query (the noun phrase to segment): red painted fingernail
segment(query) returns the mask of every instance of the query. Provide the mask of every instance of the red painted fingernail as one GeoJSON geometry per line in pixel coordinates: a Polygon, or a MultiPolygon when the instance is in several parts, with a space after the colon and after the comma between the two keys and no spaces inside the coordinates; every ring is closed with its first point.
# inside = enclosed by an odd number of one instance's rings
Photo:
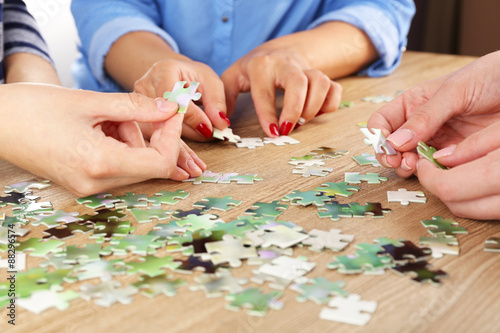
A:
{"type": "Polygon", "coordinates": [[[209,128],[206,124],[200,123],[197,127],[198,132],[204,136],[206,138],[211,138],[213,135],[212,131],[209,128]]]}
{"type": "Polygon", "coordinates": [[[230,121],[226,114],[222,112],[219,112],[219,115],[221,119],[225,120],[228,124],[228,126],[230,125],[230,121]]]}
{"type": "Polygon", "coordinates": [[[294,130],[297,129],[302,126],[301,124],[297,123],[294,128],[294,130]]]}
{"type": "Polygon", "coordinates": [[[294,124],[289,121],[284,121],[286,122],[282,123],[280,130],[281,135],[287,135],[291,132],[293,125],[294,124]]]}
{"type": "Polygon", "coordinates": [[[325,113],[323,111],[319,111],[316,115],[316,117],[320,116],[321,115],[325,113]]]}
{"type": "Polygon", "coordinates": [[[279,136],[278,126],[274,123],[270,125],[269,128],[271,132],[271,134],[276,135],[274,136],[279,136]]]}

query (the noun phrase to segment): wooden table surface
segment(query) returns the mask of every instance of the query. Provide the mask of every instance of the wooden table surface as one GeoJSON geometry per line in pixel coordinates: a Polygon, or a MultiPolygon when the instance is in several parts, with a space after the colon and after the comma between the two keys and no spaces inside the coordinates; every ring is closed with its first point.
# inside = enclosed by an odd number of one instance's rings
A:
{"type": "MultiPolygon", "coordinates": [[[[354,242],[341,253],[326,251],[318,253],[299,247],[294,247],[294,256],[304,255],[317,264],[316,268],[306,276],[345,281],[347,291],[361,295],[362,299],[377,301],[378,307],[367,326],[361,327],[318,319],[321,307],[311,302],[300,303],[295,300],[297,293],[287,288],[281,300],[286,304],[282,310],[270,310],[265,317],[251,317],[245,311],[234,312],[224,308],[228,301],[223,298],[206,298],[203,291],[191,291],[188,286],[181,287],[176,297],[157,296],[154,300],[137,293],[129,305],[116,304],[107,309],[81,299],[73,300],[68,310],[49,309],[38,316],[18,307],[15,329],[7,324],[6,309],[0,311],[0,332],[222,332],[448,332],[494,332],[500,328],[500,254],[483,252],[483,245],[488,236],[500,236],[500,223],[493,221],[476,221],[454,217],[441,201],[422,188],[416,178],[401,179],[391,170],[359,165],[350,157],[373,152],[372,148],[365,145],[357,123],[366,121],[381,105],[361,101],[361,97],[381,94],[393,95],[418,83],[455,70],[474,60],[470,57],[407,52],[400,67],[390,76],[382,78],[351,77],[340,80],[344,90],[343,100],[354,101],[355,106],[319,117],[291,134],[300,144],[281,147],[266,145],[253,150],[239,149],[229,142],[189,143],[213,172],[257,173],[264,180],[253,185],[180,183],[166,180],[154,180],[111,190],[112,195],[123,195],[128,192],[151,196],[158,191],[182,189],[190,193],[189,197],[173,207],[186,210],[195,202],[207,196],[217,197],[230,196],[243,202],[239,207],[217,214],[226,222],[234,220],[257,201],[272,202],[295,190],[310,190],[325,182],[344,181],[344,171],[379,172],[389,180],[379,185],[361,184],[359,192],[349,198],[338,198],[339,202],[379,202],[393,211],[382,218],[341,218],[338,222],[319,218],[315,207],[290,206],[279,218],[298,224],[308,230],[338,228],[346,234],[355,234],[354,242]],[[355,253],[354,244],[373,241],[377,237],[404,238],[418,244],[419,237],[430,235],[419,221],[436,216],[453,218],[468,230],[469,235],[459,235],[460,255],[431,260],[433,268],[445,270],[449,275],[440,287],[415,284],[408,276],[402,277],[388,271],[383,275],[345,275],[325,267],[337,255],[355,253]],[[350,150],[349,156],[328,160],[325,165],[334,169],[327,177],[304,177],[292,173],[293,166],[288,164],[290,156],[303,156],[320,145],[350,150]],[[387,202],[387,190],[423,190],[428,198],[426,205],[413,203],[408,206],[387,202]]],[[[233,131],[242,137],[264,137],[254,112],[250,96],[245,94],[239,99],[237,113],[232,120],[233,131]]],[[[42,201],[51,201],[54,207],[68,212],[91,213],[90,209],[76,204],[74,195],[55,184],[51,188],[35,192],[42,196],[42,201]]],[[[5,162],[0,162],[1,186],[34,178],[30,174],[5,162]]],[[[251,278],[254,267],[245,264],[232,270],[235,276],[251,278]]],[[[86,235],[79,235],[66,241],[67,245],[95,242],[86,235]]],[[[158,221],[137,225],[136,234],[146,234],[158,221]]],[[[125,285],[137,281],[138,275],[114,277],[125,285]]],[[[44,227],[34,227],[25,238],[41,237],[44,227]]],[[[172,273],[191,284],[193,277],[202,273],[196,272],[192,275],[172,273]]],[[[35,267],[43,260],[28,256],[28,267],[35,267]]],[[[64,283],[64,288],[78,290],[82,283],[72,284],[64,283]]],[[[11,208],[1,208],[0,212],[11,214],[11,208]]],[[[261,288],[265,291],[271,290],[266,283],[261,288]]],[[[158,255],[167,255],[163,249],[158,255]]]]}

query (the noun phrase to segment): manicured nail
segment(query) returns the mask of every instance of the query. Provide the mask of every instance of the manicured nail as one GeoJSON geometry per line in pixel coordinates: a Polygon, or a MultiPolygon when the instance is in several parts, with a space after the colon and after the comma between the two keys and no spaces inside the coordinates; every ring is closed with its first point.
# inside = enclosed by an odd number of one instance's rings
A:
{"type": "Polygon", "coordinates": [[[191,171],[195,173],[201,174],[202,172],[202,171],[198,166],[193,160],[189,160],[187,163],[188,166],[191,171]]]}
{"type": "Polygon", "coordinates": [[[302,126],[300,123],[297,123],[294,128],[294,130],[297,129],[302,126]]]}
{"type": "Polygon", "coordinates": [[[380,162],[383,167],[388,168],[392,168],[392,167],[387,161],[387,157],[384,153],[380,158],[380,162]]]}
{"type": "Polygon", "coordinates": [[[270,131],[272,135],[279,136],[278,126],[276,124],[272,123],[269,127],[270,131]]]}
{"type": "Polygon", "coordinates": [[[171,102],[162,98],[157,98],[153,101],[155,101],[157,109],[163,112],[168,112],[172,111],[173,102],[171,102]]]}
{"type": "Polygon", "coordinates": [[[302,117],[300,117],[297,123],[301,125],[302,125],[307,121],[302,117]]]}
{"type": "Polygon", "coordinates": [[[281,135],[288,135],[291,131],[293,127],[293,123],[289,121],[284,121],[286,122],[282,123],[280,130],[281,135]]]}
{"type": "Polygon", "coordinates": [[[436,159],[444,157],[449,156],[456,150],[456,145],[450,145],[450,146],[440,150],[434,153],[433,156],[436,159]]]}
{"type": "Polygon", "coordinates": [[[401,169],[405,171],[411,171],[412,169],[407,163],[407,161],[404,157],[401,162],[401,169]]]}
{"type": "Polygon", "coordinates": [[[210,138],[214,135],[213,134],[209,127],[206,125],[202,123],[200,123],[197,127],[198,132],[206,138],[210,138]]]}
{"type": "Polygon", "coordinates": [[[395,146],[400,147],[412,140],[413,136],[413,132],[407,129],[398,129],[398,130],[387,137],[387,140],[391,141],[395,146]]]}
{"type": "Polygon", "coordinates": [[[228,124],[229,127],[230,125],[230,121],[226,114],[222,112],[219,112],[219,115],[221,119],[225,120],[228,124]]]}
{"type": "Polygon", "coordinates": [[[325,113],[323,111],[319,111],[316,115],[315,117],[321,116],[321,115],[325,113]]]}

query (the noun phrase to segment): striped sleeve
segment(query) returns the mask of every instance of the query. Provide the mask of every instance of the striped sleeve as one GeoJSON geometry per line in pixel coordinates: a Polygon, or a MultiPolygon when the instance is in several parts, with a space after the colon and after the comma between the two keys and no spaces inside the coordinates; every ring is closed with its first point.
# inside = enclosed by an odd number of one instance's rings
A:
{"type": "Polygon", "coordinates": [[[52,63],[45,41],[39,32],[36,22],[27,10],[26,6],[22,0],[5,0],[3,10],[4,58],[15,53],[24,52],[37,55],[52,63]]]}

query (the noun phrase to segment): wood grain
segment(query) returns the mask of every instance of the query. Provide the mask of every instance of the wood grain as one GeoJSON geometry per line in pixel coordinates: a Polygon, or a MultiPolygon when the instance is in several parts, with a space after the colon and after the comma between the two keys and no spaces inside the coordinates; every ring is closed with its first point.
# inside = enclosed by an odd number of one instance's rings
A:
{"type": "MultiPolygon", "coordinates": [[[[494,221],[478,221],[455,218],[470,234],[459,236],[461,254],[457,256],[449,256],[431,261],[435,268],[445,270],[450,276],[441,287],[413,284],[409,277],[401,277],[389,272],[381,276],[343,275],[325,266],[333,260],[334,252],[313,253],[306,248],[295,248],[293,256],[306,255],[318,265],[308,276],[345,281],[347,291],[361,295],[363,299],[378,301],[378,308],[365,328],[318,319],[321,307],[310,302],[297,303],[294,291],[286,290],[283,299],[285,306],[281,311],[272,310],[263,318],[249,316],[244,312],[226,311],[224,298],[207,299],[202,291],[190,291],[188,287],[180,288],[178,296],[149,299],[138,294],[131,305],[116,305],[104,308],[80,299],[72,301],[68,311],[51,309],[37,316],[20,308],[17,316],[17,326],[13,328],[6,324],[6,310],[0,311],[0,332],[7,332],[160,332],[329,332],[494,332],[500,327],[500,318],[496,312],[500,307],[500,258],[498,254],[483,252],[482,247],[487,237],[500,235],[500,225],[494,221]]],[[[361,101],[364,96],[381,94],[392,95],[418,83],[444,74],[470,63],[474,58],[457,56],[407,52],[400,67],[392,75],[382,78],[351,77],[340,80],[344,90],[343,100],[354,100],[354,107],[319,117],[291,134],[302,143],[283,147],[268,145],[253,150],[239,149],[227,142],[188,143],[214,172],[256,173],[265,179],[253,185],[219,184],[196,185],[165,180],[153,180],[112,190],[113,195],[123,195],[127,192],[153,194],[157,191],[183,189],[191,194],[175,208],[188,209],[195,202],[207,196],[229,196],[244,201],[243,205],[218,215],[228,222],[241,215],[255,202],[277,200],[294,190],[310,190],[327,181],[342,181],[345,171],[379,172],[390,180],[379,185],[360,184],[361,190],[352,198],[339,198],[340,202],[379,202],[393,211],[382,218],[345,218],[335,222],[317,217],[315,207],[290,206],[280,218],[298,223],[307,230],[339,228],[346,234],[355,234],[354,243],[369,242],[378,237],[403,238],[417,243],[420,236],[428,235],[420,221],[438,215],[449,219],[454,217],[441,201],[423,189],[416,178],[401,179],[392,170],[360,166],[349,156],[327,161],[326,166],[335,169],[328,177],[303,177],[291,173],[293,167],[287,163],[290,157],[303,155],[320,146],[348,149],[353,156],[372,150],[364,144],[357,123],[365,121],[381,106],[361,101]],[[424,190],[428,199],[426,204],[411,204],[407,206],[387,202],[386,191],[399,189],[424,190]]],[[[238,102],[237,114],[231,119],[233,131],[243,137],[264,137],[254,112],[250,96],[242,95],[238,102]]],[[[44,201],[51,201],[56,209],[86,213],[91,211],[76,204],[74,196],[55,184],[49,189],[38,192],[44,201]]],[[[5,162],[0,162],[1,184],[5,185],[33,178],[33,176],[5,162]]],[[[245,265],[232,271],[238,277],[250,277],[254,266],[245,265]]],[[[146,234],[157,222],[138,225],[136,233],[146,234]]],[[[68,240],[67,244],[82,244],[89,241],[85,234],[68,240]]],[[[138,280],[138,276],[119,276],[117,280],[128,283],[138,280]]],[[[41,237],[43,227],[34,228],[28,237],[41,237]]],[[[29,258],[29,267],[36,266],[42,260],[29,258]]],[[[175,274],[191,282],[194,276],[175,274]]],[[[355,248],[351,244],[343,253],[353,253],[355,248]]],[[[80,284],[64,285],[77,291],[80,284]]],[[[0,212],[11,212],[3,207],[0,212]]]]}

